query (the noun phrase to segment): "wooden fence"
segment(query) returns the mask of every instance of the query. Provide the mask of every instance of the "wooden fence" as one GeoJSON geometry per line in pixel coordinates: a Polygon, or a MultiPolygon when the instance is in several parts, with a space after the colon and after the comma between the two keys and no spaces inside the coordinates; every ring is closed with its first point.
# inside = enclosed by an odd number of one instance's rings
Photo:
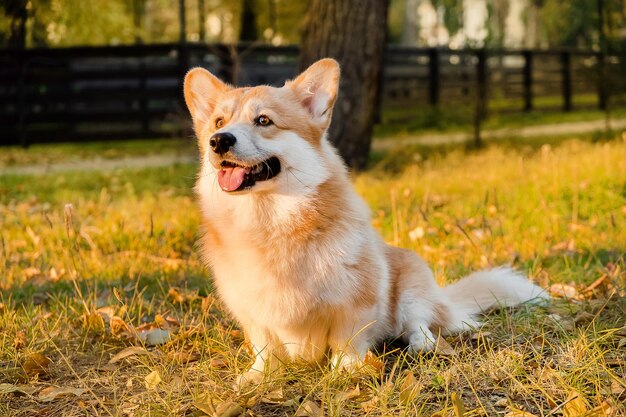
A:
{"type": "MultiPolygon", "coordinates": [[[[66,141],[139,138],[178,137],[190,134],[189,118],[182,99],[181,79],[190,67],[202,65],[226,80],[239,84],[280,84],[297,72],[298,47],[277,47],[258,45],[163,44],[159,45],[46,49],[15,51],[0,51],[0,145],[8,145],[66,141]]],[[[480,100],[486,111],[495,112],[543,109],[569,110],[607,106],[607,80],[617,80],[623,83],[611,84],[611,103],[623,103],[626,96],[622,74],[626,56],[603,57],[594,52],[575,51],[415,49],[389,46],[387,50],[383,83],[382,106],[418,110],[426,106],[459,106],[480,100]]]]}

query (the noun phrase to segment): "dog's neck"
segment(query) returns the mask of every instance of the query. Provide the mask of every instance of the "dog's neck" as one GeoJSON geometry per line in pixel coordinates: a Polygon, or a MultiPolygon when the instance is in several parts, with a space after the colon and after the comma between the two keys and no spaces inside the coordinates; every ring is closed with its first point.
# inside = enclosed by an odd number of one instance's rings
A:
{"type": "Polygon", "coordinates": [[[330,153],[326,159],[328,174],[323,181],[315,185],[302,184],[294,179],[286,189],[277,191],[262,191],[235,195],[222,191],[214,178],[211,167],[206,167],[198,181],[197,190],[205,220],[215,224],[218,230],[244,236],[250,241],[267,242],[274,239],[283,240],[305,241],[313,235],[318,235],[337,225],[341,225],[346,216],[354,217],[357,210],[354,203],[354,197],[345,166],[331,147],[330,153]]]}

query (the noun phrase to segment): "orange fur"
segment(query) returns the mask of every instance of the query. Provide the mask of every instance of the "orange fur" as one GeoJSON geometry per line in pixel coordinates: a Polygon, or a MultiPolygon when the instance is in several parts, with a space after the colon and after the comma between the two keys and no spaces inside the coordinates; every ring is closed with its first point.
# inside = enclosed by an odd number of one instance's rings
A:
{"type": "Polygon", "coordinates": [[[339,67],[335,61],[325,58],[282,87],[231,88],[201,68],[192,70],[185,79],[185,98],[192,116],[201,151],[201,170],[196,187],[204,219],[203,256],[213,270],[217,291],[227,307],[243,327],[252,345],[255,360],[248,372],[239,378],[238,383],[255,382],[277,370],[284,360],[319,361],[331,348],[333,366],[352,369],[364,358],[369,346],[383,338],[402,336],[414,351],[433,348],[434,336],[431,330],[458,331],[477,325],[475,314],[495,304],[514,305],[542,295],[538,288],[507,268],[484,271],[444,288],[438,287],[427,264],[413,251],[387,246],[371,227],[369,210],[354,190],[343,162],[326,137],[339,84],[339,67]],[[216,183],[226,175],[237,175],[239,188],[220,188],[216,183]],[[225,133],[233,139],[226,150],[206,145],[225,133]],[[262,127],[254,122],[261,115],[269,117],[273,123],[262,127]],[[280,161],[280,172],[269,172],[274,160],[280,161]],[[255,180],[243,188],[244,175],[255,180]],[[216,127],[216,117],[223,117],[224,126],[216,127]],[[254,177],[259,172],[268,172],[267,176],[254,177]]]}

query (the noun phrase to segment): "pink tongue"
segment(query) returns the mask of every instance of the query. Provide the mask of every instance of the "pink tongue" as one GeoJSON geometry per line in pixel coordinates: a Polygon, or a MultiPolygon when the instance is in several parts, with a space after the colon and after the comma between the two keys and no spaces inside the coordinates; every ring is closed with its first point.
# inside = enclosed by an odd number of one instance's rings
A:
{"type": "Polygon", "coordinates": [[[250,168],[235,167],[231,168],[225,168],[218,171],[218,182],[223,191],[233,191],[239,188],[243,182],[245,174],[250,172],[250,168]]]}

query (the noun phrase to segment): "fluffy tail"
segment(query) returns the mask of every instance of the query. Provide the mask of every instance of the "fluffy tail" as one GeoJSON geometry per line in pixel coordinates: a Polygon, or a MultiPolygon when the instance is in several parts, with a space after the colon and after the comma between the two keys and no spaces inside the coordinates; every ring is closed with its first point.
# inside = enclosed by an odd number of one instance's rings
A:
{"type": "Polygon", "coordinates": [[[529,302],[534,303],[544,303],[550,299],[546,291],[530,282],[527,278],[512,269],[503,267],[480,271],[473,273],[459,281],[442,288],[449,301],[450,313],[447,330],[454,332],[477,326],[475,316],[481,312],[497,306],[510,307],[529,302]]]}

